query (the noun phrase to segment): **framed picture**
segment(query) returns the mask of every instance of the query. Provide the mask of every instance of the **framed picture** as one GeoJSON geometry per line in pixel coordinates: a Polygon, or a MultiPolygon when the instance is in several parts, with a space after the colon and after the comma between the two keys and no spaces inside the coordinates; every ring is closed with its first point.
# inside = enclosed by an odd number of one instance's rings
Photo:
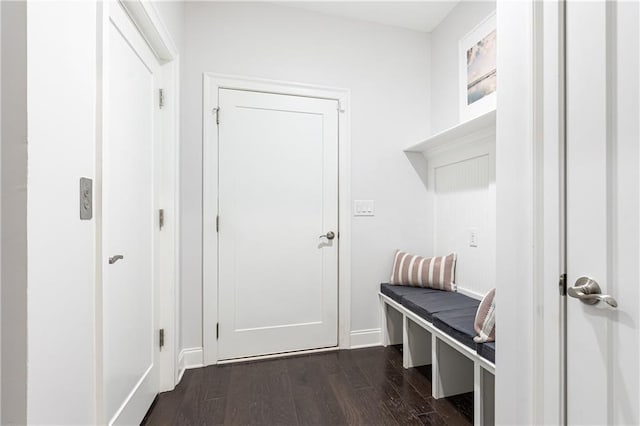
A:
{"type": "Polygon", "coordinates": [[[496,56],[496,21],[494,12],[484,20],[459,41],[460,75],[459,73],[460,122],[467,121],[495,109],[496,105],[496,87],[497,79],[496,56]]]}

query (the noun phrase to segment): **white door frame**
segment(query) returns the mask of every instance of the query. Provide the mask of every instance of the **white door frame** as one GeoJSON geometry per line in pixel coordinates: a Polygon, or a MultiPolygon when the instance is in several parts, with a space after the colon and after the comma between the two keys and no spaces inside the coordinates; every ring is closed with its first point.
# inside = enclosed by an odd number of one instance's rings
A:
{"type": "MultiPolygon", "coordinates": [[[[339,132],[338,142],[339,146],[338,176],[339,174],[339,232],[338,320],[338,348],[347,350],[350,346],[350,310],[351,264],[350,155],[350,127],[349,112],[350,90],[296,83],[208,73],[204,73],[203,78],[203,252],[203,283],[202,296],[204,365],[210,365],[218,363],[218,348],[216,336],[216,328],[218,321],[218,237],[216,230],[216,219],[218,208],[218,132],[214,110],[218,105],[217,89],[232,89],[337,100],[339,104],[338,124],[339,132]]],[[[224,121],[224,111],[220,111],[220,119],[224,121]]]]}
{"type": "MultiPolygon", "coordinates": [[[[161,301],[160,324],[165,330],[165,345],[160,354],[159,362],[160,391],[172,390],[178,381],[177,355],[178,351],[178,323],[179,241],[179,132],[179,58],[176,46],[153,3],[143,0],[119,1],[161,64],[161,76],[165,93],[163,129],[165,168],[161,177],[162,183],[161,198],[165,212],[165,226],[162,231],[168,234],[167,246],[162,246],[166,261],[163,272],[167,276],[157,288],[161,301]]],[[[107,42],[109,19],[108,7],[114,7],[106,2],[99,2],[97,10],[97,57],[96,148],[95,216],[96,238],[96,279],[95,294],[96,328],[96,408],[98,421],[104,424],[103,395],[103,279],[102,258],[109,253],[103,253],[102,213],[103,183],[103,151],[105,136],[106,107],[109,93],[105,76],[109,66],[105,60],[108,54],[107,42]]]]}
{"type": "Polygon", "coordinates": [[[496,365],[496,424],[564,424],[564,335],[562,319],[564,300],[559,293],[559,278],[564,269],[564,59],[564,2],[550,2],[497,0],[498,47],[498,80],[496,160],[497,257],[496,286],[499,305],[496,365]]]}

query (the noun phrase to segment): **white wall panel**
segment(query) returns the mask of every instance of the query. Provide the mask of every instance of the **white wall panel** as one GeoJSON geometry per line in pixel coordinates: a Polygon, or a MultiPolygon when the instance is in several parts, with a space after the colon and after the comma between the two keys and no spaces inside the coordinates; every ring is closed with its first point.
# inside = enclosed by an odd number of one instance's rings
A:
{"type": "Polygon", "coordinates": [[[458,255],[456,267],[456,283],[460,288],[482,295],[495,286],[495,225],[494,166],[493,157],[488,154],[440,166],[434,169],[435,200],[434,251],[436,255],[444,255],[454,251],[458,255]],[[470,247],[470,232],[473,228],[477,234],[477,247],[470,247]]]}

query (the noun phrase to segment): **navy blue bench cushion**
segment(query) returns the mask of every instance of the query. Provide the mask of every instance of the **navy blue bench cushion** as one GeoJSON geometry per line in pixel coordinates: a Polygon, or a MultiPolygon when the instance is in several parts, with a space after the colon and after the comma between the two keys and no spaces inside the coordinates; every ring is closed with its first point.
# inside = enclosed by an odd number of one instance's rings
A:
{"type": "Polygon", "coordinates": [[[441,312],[473,307],[476,310],[480,302],[477,300],[459,293],[439,290],[432,290],[434,291],[409,294],[404,296],[401,302],[403,306],[430,322],[434,322],[432,318],[434,314],[441,312]]]}
{"type": "Polygon", "coordinates": [[[453,310],[444,311],[434,314],[433,319],[433,325],[458,341],[476,351],[476,344],[473,339],[476,335],[474,324],[477,308],[477,306],[453,310]]]}
{"type": "Polygon", "coordinates": [[[384,284],[384,283],[380,285],[380,289],[381,293],[389,297],[395,301],[401,304],[404,297],[410,295],[440,292],[442,291],[426,288],[398,285],[384,284]]]}
{"type": "Polygon", "coordinates": [[[477,344],[477,348],[476,349],[478,354],[482,357],[494,363],[495,363],[495,342],[490,342],[486,343],[481,343],[477,344]]]}

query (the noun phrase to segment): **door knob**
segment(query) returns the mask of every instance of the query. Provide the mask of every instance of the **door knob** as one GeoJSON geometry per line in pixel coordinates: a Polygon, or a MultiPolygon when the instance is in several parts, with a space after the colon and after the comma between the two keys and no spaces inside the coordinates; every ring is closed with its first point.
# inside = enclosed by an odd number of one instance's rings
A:
{"type": "Polygon", "coordinates": [[[618,307],[616,299],[611,296],[601,294],[601,290],[598,284],[594,279],[587,277],[580,277],[573,286],[568,289],[568,295],[574,298],[580,299],[584,304],[593,305],[599,302],[606,302],[610,307],[614,308],[618,307]]]}
{"type": "Polygon", "coordinates": [[[124,256],[122,255],[116,255],[108,258],[110,259],[108,260],[109,264],[113,264],[115,263],[119,260],[124,259],[124,256]]]}
{"type": "Polygon", "coordinates": [[[335,237],[335,233],[332,231],[330,231],[325,234],[326,235],[322,235],[318,238],[327,238],[329,240],[333,240],[335,237]]]}

